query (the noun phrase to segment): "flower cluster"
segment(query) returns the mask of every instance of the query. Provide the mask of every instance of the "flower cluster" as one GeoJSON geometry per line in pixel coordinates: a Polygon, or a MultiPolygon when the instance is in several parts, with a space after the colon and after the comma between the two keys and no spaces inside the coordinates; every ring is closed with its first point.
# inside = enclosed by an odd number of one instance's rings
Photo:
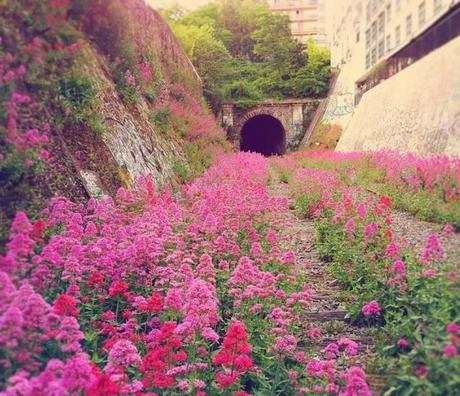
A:
{"type": "Polygon", "coordinates": [[[253,362],[249,354],[251,351],[251,347],[248,342],[248,337],[245,326],[242,322],[234,320],[230,325],[223,341],[221,350],[214,357],[213,362],[215,366],[222,366],[222,371],[218,371],[216,374],[216,380],[220,388],[226,388],[235,385],[241,375],[251,370],[253,366],[253,362]]]}

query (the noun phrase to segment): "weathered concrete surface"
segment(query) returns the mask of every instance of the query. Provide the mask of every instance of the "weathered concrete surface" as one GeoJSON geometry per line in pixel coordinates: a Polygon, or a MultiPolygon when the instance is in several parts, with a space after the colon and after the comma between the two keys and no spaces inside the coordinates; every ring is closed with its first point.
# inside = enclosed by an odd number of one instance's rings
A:
{"type": "Polygon", "coordinates": [[[418,153],[442,153],[460,156],[460,36],[441,47],[364,94],[347,128],[339,141],[336,150],[343,151],[393,149],[418,153]]]}
{"type": "Polygon", "coordinates": [[[273,101],[264,101],[250,108],[240,108],[230,103],[224,104],[222,114],[222,125],[227,132],[229,138],[235,145],[239,146],[242,129],[246,122],[258,115],[268,115],[273,117],[280,121],[286,134],[286,143],[288,149],[294,149],[298,147],[308,128],[310,122],[314,115],[315,111],[320,101],[316,99],[291,99],[293,100],[273,101]]]}

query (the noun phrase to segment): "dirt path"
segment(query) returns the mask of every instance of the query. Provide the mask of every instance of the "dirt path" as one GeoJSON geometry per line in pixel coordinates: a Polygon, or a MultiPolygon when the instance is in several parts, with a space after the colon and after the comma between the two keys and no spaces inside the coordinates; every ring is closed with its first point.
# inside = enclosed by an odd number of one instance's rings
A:
{"type": "MultiPolygon", "coordinates": [[[[371,328],[355,326],[348,322],[346,318],[346,308],[341,289],[335,279],[326,272],[327,264],[319,258],[315,245],[316,232],[313,221],[299,216],[294,209],[290,209],[286,216],[287,226],[286,248],[293,250],[296,255],[299,267],[307,274],[308,283],[314,292],[314,299],[306,315],[306,320],[311,323],[313,327],[321,329],[321,336],[317,339],[311,340],[306,337],[302,342],[306,351],[315,351],[320,358],[324,357],[323,350],[330,343],[345,337],[357,342],[359,346],[358,354],[351,358],[337,360],[338,369],[344,369],[353,364],[365,368],[366,362],[372,360],[375,354],[374,337],[375,330],[371,328]]],[[[381,395],[385,382],[385,377],[372,374],[367,370],[369,384],[374,395],[381,395]]],[[[271,188],[272,195],[289,197],[288,185],[278,181],[275,175],[271,188]]]]}

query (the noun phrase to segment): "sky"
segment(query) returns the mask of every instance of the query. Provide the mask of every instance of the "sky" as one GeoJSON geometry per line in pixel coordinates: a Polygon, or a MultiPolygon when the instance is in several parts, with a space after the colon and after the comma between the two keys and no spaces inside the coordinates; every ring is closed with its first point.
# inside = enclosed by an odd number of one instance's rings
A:
{"type": "Polygon", "coordinates": [[[148,3],[154,8],[160,8],[169,6],[173,4],[177,3],[182,6],[189,9],[193,9],[210,2],[210,0],[147,0],[147,4],[148,3]]]}

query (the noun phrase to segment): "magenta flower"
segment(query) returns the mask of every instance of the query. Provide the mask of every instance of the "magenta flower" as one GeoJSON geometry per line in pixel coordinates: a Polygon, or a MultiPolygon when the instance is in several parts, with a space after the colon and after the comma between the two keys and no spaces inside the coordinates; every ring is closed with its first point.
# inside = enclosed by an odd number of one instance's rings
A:
{"type": "Polygon", "coordinates": [[[445,356],[450,358],[458,355],[458,351],[455,345],[449,344],[443,349],[444,353],[445,356]]]}
{"type": "Polygon", "coordinates": [[[362,312],[366,317],[375,316],[379,316],[381,313],[381,309],[379,305],[376,300],[372,300],[372,301],[362,307],[362,312]]]}

